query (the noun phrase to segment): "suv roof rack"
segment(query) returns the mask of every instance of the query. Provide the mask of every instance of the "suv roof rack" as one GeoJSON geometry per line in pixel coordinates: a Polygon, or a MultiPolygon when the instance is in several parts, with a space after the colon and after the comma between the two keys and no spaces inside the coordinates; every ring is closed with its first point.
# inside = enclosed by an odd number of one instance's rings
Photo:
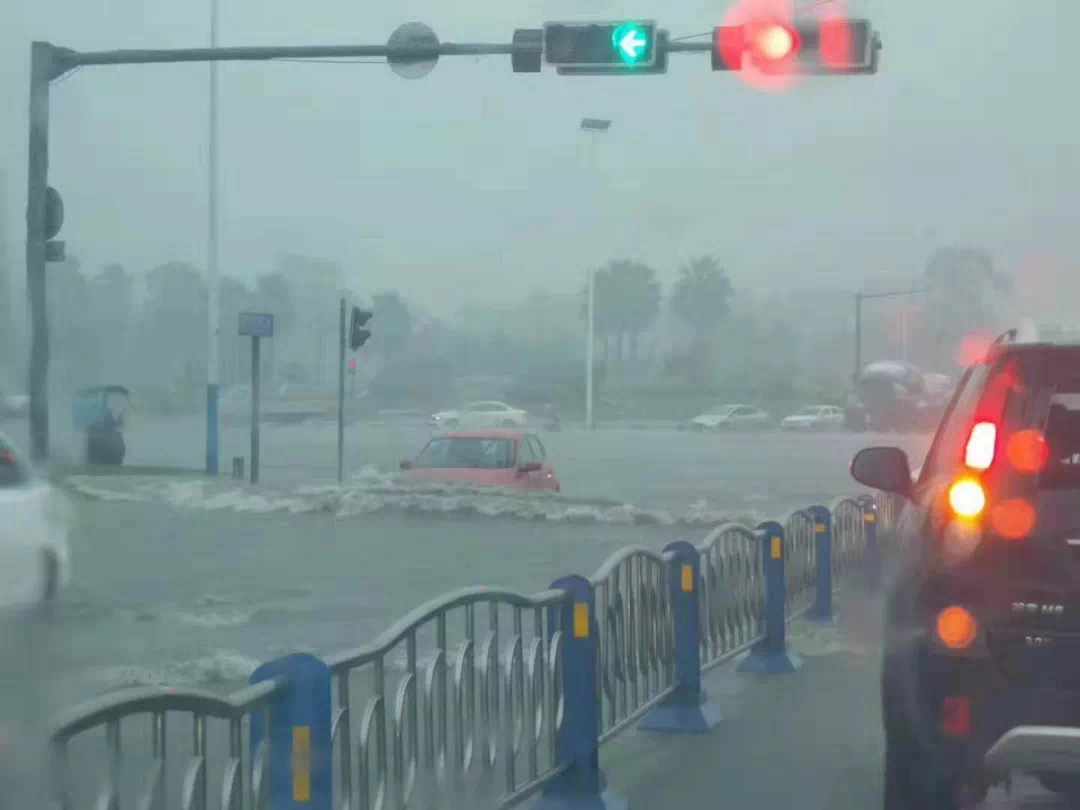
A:
{"type": "Polygon", "coordinates": [[[996,345],[1007,342],[1009,343],[1016,342],[1018,331],[1016,328],[1011,328],[1001,333],[992,343],[992,345],[996,345]]]}

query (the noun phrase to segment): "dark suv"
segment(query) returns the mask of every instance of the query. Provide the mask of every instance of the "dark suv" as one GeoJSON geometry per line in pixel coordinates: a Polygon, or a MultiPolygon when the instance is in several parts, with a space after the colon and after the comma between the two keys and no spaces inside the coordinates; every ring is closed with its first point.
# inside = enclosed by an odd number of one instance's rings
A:
{"type": "Polygon", "coordinates": [[[906,454],[897,448],[877,447],[861,451],[852,462],[852,474],[860,483],[907,498],[894,541],[897,555],[888,590],[882,684],[883,716],[886,739],[885,807],[889,810],[942,810],[974,806],[994,784],[1006,781],[1012,771],[1034,773],[1050,791],[1080,795],[1080,345],[1018,344],[1003,336],[989,349],[983,361],[967,370],[944,414],[917,480],[913,482],[906,454]]]}

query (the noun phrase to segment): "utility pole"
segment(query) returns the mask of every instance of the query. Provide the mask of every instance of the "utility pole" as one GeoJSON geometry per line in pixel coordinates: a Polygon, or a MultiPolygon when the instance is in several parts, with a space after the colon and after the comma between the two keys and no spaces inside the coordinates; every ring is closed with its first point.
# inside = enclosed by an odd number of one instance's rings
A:
{"type": "Polygon", "coordinates": [[[337,473],[337,478],[339,485],[343,482],[344,463],[343,459],[344,445],[344,403],[346,356],[346,299],[342,296],[339,307],[339,348],[338,365],[339,369],[338,392],[337,473]]]}
{"type": "Polygon", "coordinates": [[[855,292],[855,347],[854,358],[853,385],[857,385],[862,366],[861,351],[862,344],[861,325],[863,293],[855,292]]]}

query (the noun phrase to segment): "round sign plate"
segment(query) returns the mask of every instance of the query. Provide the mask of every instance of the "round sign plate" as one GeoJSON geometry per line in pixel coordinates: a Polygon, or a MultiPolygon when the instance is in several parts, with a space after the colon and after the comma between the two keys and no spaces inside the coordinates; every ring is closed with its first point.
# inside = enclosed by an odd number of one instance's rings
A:
{"type": "MultiPolygon", "coordinates": [[[[439,46],[439,40],[434,31],[424,23],[410,22],[399,26],[390,37],[387,44],[388,49],[422,46],[439,46]]],[[[429,74],[436,64],[438,57],[419,59],[408,57],[390,55],[386,58],[392,70],[400,76],[407,79],[419,79],[429,74]]]]}
{"type": "Polygon", "coordinates": [[[53,239],[59,232],[64,222],[64,209],[62,200],[55,188],[48,186],[46,190],[45,209],[45,241],[53,239]]]}

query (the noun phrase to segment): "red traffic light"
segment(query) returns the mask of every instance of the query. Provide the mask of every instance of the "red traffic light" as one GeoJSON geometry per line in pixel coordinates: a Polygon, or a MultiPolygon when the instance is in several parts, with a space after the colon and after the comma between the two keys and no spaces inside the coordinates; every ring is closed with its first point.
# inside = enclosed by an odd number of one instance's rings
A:
{"type": "Polygon", "coordinates": [[[801,36],[795,27],[779,21],[771,20],[715,28],[713,33],[712,66],[714,70],[739,70],[743,68],[744,53],[748,52],[755,67],[762,68],[787,64],[798,52],[802,43],[801,36]]]}
{"type": "Polygon", "coordinates": [[[798,31],[793,27],[780,22],[773,21],[760,24],[747,26],[746,37],[749,49],[756,63],[761,66],[780,63],[791,58],[798,52],[801,42],[798,31]]]}
{"type": "Polygon", "coordinates": [[[354,371],[356,367],[356,363],[355,359],[349,359],[348,364],[349,369],[354,371]]]}

